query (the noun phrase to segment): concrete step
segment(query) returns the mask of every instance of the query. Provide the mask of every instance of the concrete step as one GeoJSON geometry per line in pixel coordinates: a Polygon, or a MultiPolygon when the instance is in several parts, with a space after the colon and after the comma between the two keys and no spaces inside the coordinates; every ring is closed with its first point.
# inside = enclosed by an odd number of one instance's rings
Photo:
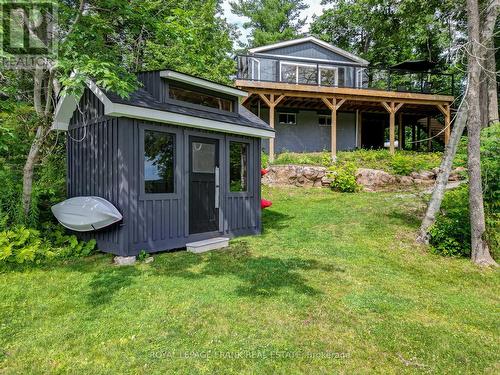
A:
{"type": "Polygon", "coordinates": [[[186,244],[187,251],[194,253],[201,253],[212,250],[217,249],[224,248],[229,246],[229,238],[223,237],[218,237],[209,239],[206,240],[198,241],[186,244]]]}

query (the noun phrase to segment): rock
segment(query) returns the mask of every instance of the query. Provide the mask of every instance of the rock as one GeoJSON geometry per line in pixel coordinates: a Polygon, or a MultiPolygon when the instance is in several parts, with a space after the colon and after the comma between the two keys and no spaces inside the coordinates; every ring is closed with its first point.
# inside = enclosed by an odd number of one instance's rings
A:
{"type": "Polygon", "coordinates": [[[358,184],[362,185],[366,188],[380,187],[396,183],[396,177],[384,171],[380,170],[371,169],[363,168],[359,168],[356,173],[356,180],[358,184]]]}
{"type": "Polygon", "coordinates": [[[290,185],[300,187],[314,187],[321,186],[326,178],[326,168],[317,166],[291,165],[275,165],[270,167],[268,173],[262,177],[262,183],[266,185],[290,185]]]}
{"type": "Polygon", "coordinates": [[[134,256],[115,256],[113,260],[115,265],[121,266],[132,265],[135,263],[136,259],[136,257],[134,256]]]}
{"type": "Polygon", "coordinates": [[[465,179],[465,175],[464,177],[463,175],[466,170],[466,168],[461,167],[457,167],[451,171],[449,176],[448,181],[459,181],[465,179]]]}
{"type": "Polygon", "coordinates": [[[413,181],[415,184],[424,185],[429,185],[434,184],[435,180],[423,179],[414,178],[413,181]]]}
{"type": "Polygon", "coordinates": [[[433,167],[431,171],[437,176],[439,174],[440,168],[438,167],[433,167]]]}
{"type": "Polygon", "coordinates": [[[409,176],[398,176],[398,178],[397,179],[399,184],[407,186],[410,185],[412,185],[414,182],[413,178],[409,176]]]}
{"type": "Polygon", "coordinates": [[[432,180],[436,178],[436,174],[434,172],[430,171],[421,171],[419,172],[412,172],[410,175],[410,177],[414,179],[425,180],[432,180]]]}

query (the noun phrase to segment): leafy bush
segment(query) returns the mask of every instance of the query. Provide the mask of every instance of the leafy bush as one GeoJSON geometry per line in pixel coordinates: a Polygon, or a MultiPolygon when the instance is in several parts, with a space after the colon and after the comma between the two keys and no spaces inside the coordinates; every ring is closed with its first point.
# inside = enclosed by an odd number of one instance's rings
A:
{"type": "MultiPolygon", "coordinates": [[[[456,255],[469,256],[471,251],[470,238],[470,230],[468,194],[468,190],[466,186],[446,192],[442,205],[442,211],[438,216],[435,223],[430,230],[430,242],[434,251],[441,254],[454,256],[456,255]]],[[[500,123],[483,130],[481,136],[481,162],[486,224],[486,238],[494,258],[498,259],[500,255],[500,130],[500,123]]],[[[465,166],[466,156],[466,138],[461,141],[458,152],[458,163],[465,166]]]]}
{"type": "Polygon", "coordinates": [[[330,185],[332,189],[337,191],[344,192],[355,192],[359,190],[359,186],[356,181],[356,176],[355,176],[357,168],[354,163],[348,163],[344,164],[340,164],[330,167],[329,170],[328,177],[332,180],[330,185]]]}
{"type": "Polygon", "coordinates": [[[431,248],[433,252],[448,256],[470,256],[471,249],[470,244],[470,226],[468,204],[468,187],[464,185],[460,186],[462,187],[446,192],[442,204],[442,211],[438,216],[435,223],[429,230],[431,248]]]}
{"type": "Polygon", "coordinates": [[[326,151],[322,152],[310,153],[302,153],[284,152],[277,155],[273,163],[278,165],[289,164],[312,165],[319,165],[327,167],[331,165],[332,161],[330,153],[326,151]]]}
{"type": "Polygon", "coordinates": [[[73,235],[66,235],[61,227],[56,227],[51,224],[47,224],[45,231],[46,235],[42,235],[40,231],[22,226],[17,226],[10,230],[0,232],[0,262],[29,263],[40,263],[45,260],[87,256],[93,252],[96,244],[95,239],[87,242],[80,241],[73,235]]]}

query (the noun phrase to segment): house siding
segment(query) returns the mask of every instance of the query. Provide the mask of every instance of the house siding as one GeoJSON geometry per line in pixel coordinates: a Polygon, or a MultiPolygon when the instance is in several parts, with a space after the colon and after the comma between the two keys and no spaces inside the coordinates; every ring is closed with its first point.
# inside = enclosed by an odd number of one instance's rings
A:
{"type": "MultiPolygon", "coordinates": [[[[278,153],[287,151],[294,152],[318,152],[331,149],[331,126],[319,126],[318,121],[319,114],[329,114],[326,112],[322,112],[303,110],[295,110],[283,109],[277,108],[275,116],[275,128],[276,132],[275,145],[275,152],[278,153]],[[279,124],[279,112],[292,112],[297,113],[297,121],[296,125],[289,125],[279,124]]],[[[337,112],[337,150],[351,150],[356,148],[356,114],[353,112],[337,112]]],[[[261,118],[266,121],[269,121],[269,110],[266,108],[261,108],[261,118]]],[[[268,149],[268,143],[266,140],[264,147],[267,152],[268,149]]]]}
{"type": "Polygon", "coordinates": [[[315,59],[335,61],[337,62],[354,63],[354,61],[346,57],[325,48],[314,43],[310,42],[306,42],[302,43],[268,50],[264,52],[258,53],[258,55],[277,55],[294,57],[299,58],[315,59]]]}

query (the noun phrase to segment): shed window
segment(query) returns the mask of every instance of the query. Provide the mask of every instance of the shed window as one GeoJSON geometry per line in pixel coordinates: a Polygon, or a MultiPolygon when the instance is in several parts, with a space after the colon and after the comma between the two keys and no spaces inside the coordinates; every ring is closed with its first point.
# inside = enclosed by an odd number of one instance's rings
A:
{"type": "Polygon", "coordinates": [[[183,101],[203,106],[214,108],[221,110],[228,111],[233,111],[233,104],[232,100],[205,93],[194,91],[184,88],[180,87],[170,84],[169,89],[169,98],[171,99],[183,101]]]}
{"type": "Polygon", "coordinates": [[[294,113],[279,113],[279,123],[282,124],[291,125],[295,125],[296,123],[296,114],[294,113]]]}
{"type": "Polygon", "coordinates": [[[145,130],[144,135],[144,183],[145,193],[174,193],[175,139],[174,134],[156,131],[145,130]]]}
{"type": "Polygon", "coordinates": [[[318,122],[319,126],[331,126],[331,116],[329,115],[319,115],[318,118],[318,122]]]}
{"type": "Polygon", "coordinates": [[[247,191],[248,169],[248,144],[239,142],[230,142],[230,192],[242,192],[247,191]]]}

